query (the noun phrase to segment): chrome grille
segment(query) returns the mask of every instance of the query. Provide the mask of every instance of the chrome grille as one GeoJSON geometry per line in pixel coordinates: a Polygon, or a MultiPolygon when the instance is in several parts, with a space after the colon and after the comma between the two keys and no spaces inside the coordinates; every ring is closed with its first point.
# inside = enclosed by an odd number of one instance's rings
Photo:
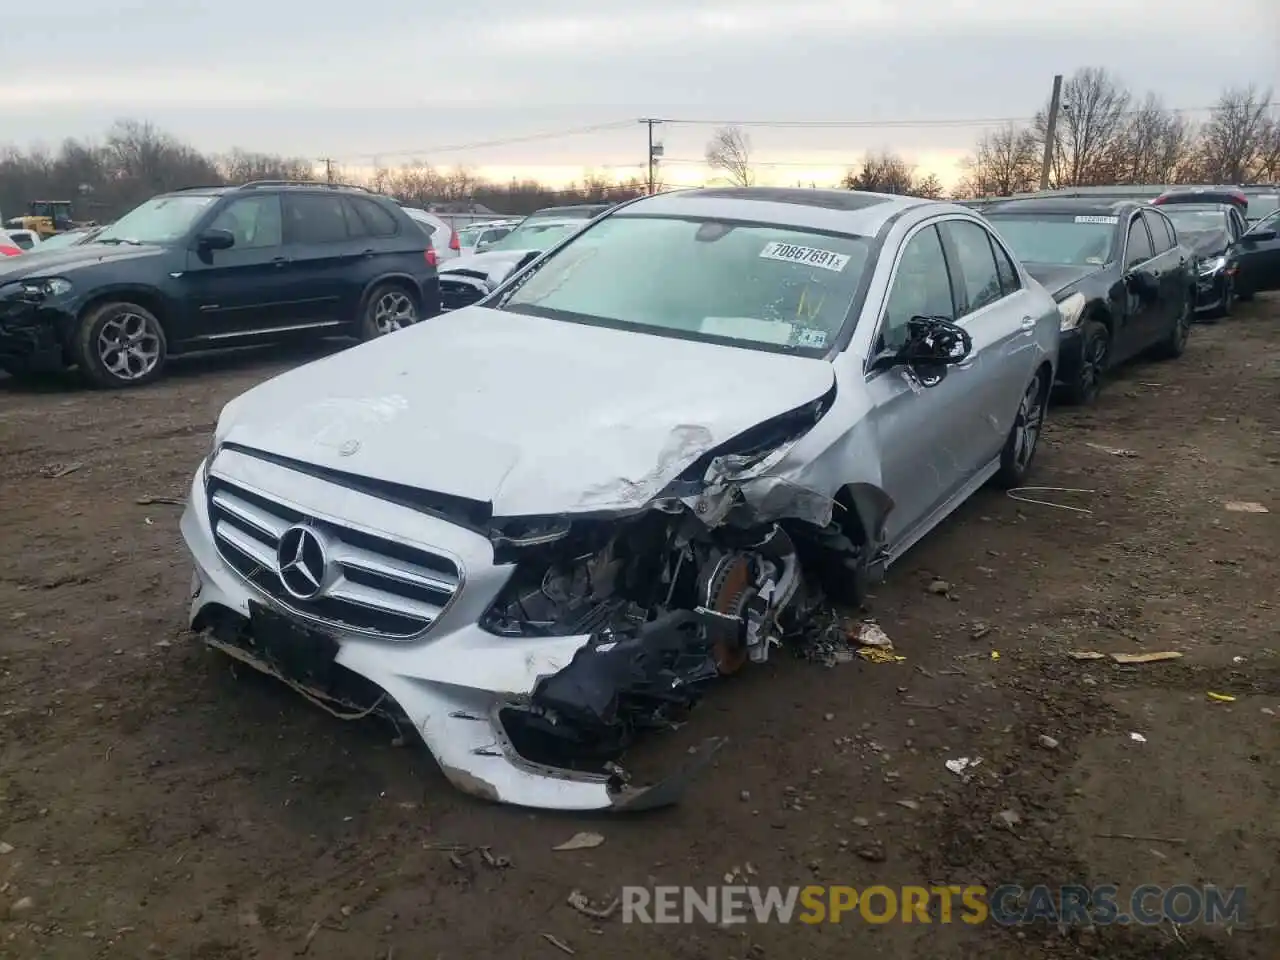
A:
{"type": "Polygon", "coordinates": [[[221,558],[261,591],[305,617],[339,627],[400,639],[415,637],[428,629],[458,592],[461,576],[455,561],[431,550],[357,530],[310,515],[214,476],[208,486],[209,512],[216,545],[221,558]],[[323,537],[327,562],[320,593],[312,599],[300,599],[286,589],[280,574],[277,553],[280,539],[290,527],[302,524],[323,537]]]}

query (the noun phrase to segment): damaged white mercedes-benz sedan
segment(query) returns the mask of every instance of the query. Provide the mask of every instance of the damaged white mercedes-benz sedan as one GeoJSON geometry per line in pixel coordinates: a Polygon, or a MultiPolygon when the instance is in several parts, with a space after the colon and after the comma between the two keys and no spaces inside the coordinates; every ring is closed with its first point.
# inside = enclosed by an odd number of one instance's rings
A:
{"type": "Polygon", "coordinates": [[[223,410],[210,453],[197,472],[181,528],[194,560],[190,623],[212,646],[276,676],[344,718],[380,713],[417,730],[453,785],[476,796],[533,807],[624,810],[669,803],[723,741],[711,736],[683,770],[646,787],[632,782],[618,760],[639,733],[680,720],[709,682],[767,657],[780,641],[802,630],[826,598],[851,599],[984,482],[1020,483],[1035,451],[1054,374],[1060,320],[1056,305],[973,212],[952,204],[845,191],[704,189],[654,196],[619,207],[515,274],[481,302],[278,376],[233,400],[223,410]]]}

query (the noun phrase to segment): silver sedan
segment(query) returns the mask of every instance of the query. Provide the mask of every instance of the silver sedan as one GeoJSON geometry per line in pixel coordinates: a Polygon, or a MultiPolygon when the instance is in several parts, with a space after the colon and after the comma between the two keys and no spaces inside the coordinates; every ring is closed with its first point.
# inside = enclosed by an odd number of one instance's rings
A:
{"type": "MultiPolygon", "coordinates": [[[[195,563],[190,622],[213,645],[280,678],[347,718],[382,712],[419,734],[455,787],[487,799],[536,807],[634,809],[673,801],[689,772],[639,788],[617,762],[639,733],[680,720],[707,683],[767,658],[778,643],[803,629],[825,597],[852,598],[984,483],[1021,484],[1033,462],[1057,359],[1059,310],[977,215],[961,205],[846,191],[703,189],[646,198],[617,208],[527,263],[482,301],[287,373],[235,399],[224,409],[181,526],[195,563]]],[[[722,741],[712,736],[691,761],[704,764],[722,741]]]]}

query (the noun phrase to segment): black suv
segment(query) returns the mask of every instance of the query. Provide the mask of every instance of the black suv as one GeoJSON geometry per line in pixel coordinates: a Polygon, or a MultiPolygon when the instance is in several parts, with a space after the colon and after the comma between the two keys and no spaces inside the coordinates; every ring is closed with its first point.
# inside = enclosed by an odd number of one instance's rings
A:
{"type": "Polygon", "coordinates": [[[392,199],[355,187],[317,183],[257,181],[234,187],[193,187],[154,197],[109,226],[86,245],[11,258],[0,265],[0,368],[15,376],[76,366],[97,387],[137,386],[159,376],[170,354],[275,341],[294,337],[348,335],[368,340],[440,312],[435,253],[425,235],[392,199]]]}

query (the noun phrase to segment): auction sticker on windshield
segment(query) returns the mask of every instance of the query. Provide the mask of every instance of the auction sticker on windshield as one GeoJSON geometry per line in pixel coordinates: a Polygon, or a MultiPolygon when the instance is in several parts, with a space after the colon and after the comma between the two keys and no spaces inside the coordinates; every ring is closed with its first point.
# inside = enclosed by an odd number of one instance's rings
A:
{"type": "Polygon", "coordinates": [[[775,260],[819,267],[836,272],[842,271],[850,260],[850,256],[826,250],[774,241],[767,244],[760,253],[760,257],[775,260]]]}
{"type": "Polygon", "coordinates": [[[1074,218],[1074,222],[1079,223],[1089,223],[1115,225],[1119,223],[1119,218],[1116,216],[1079,215],[1074,218]]]}

